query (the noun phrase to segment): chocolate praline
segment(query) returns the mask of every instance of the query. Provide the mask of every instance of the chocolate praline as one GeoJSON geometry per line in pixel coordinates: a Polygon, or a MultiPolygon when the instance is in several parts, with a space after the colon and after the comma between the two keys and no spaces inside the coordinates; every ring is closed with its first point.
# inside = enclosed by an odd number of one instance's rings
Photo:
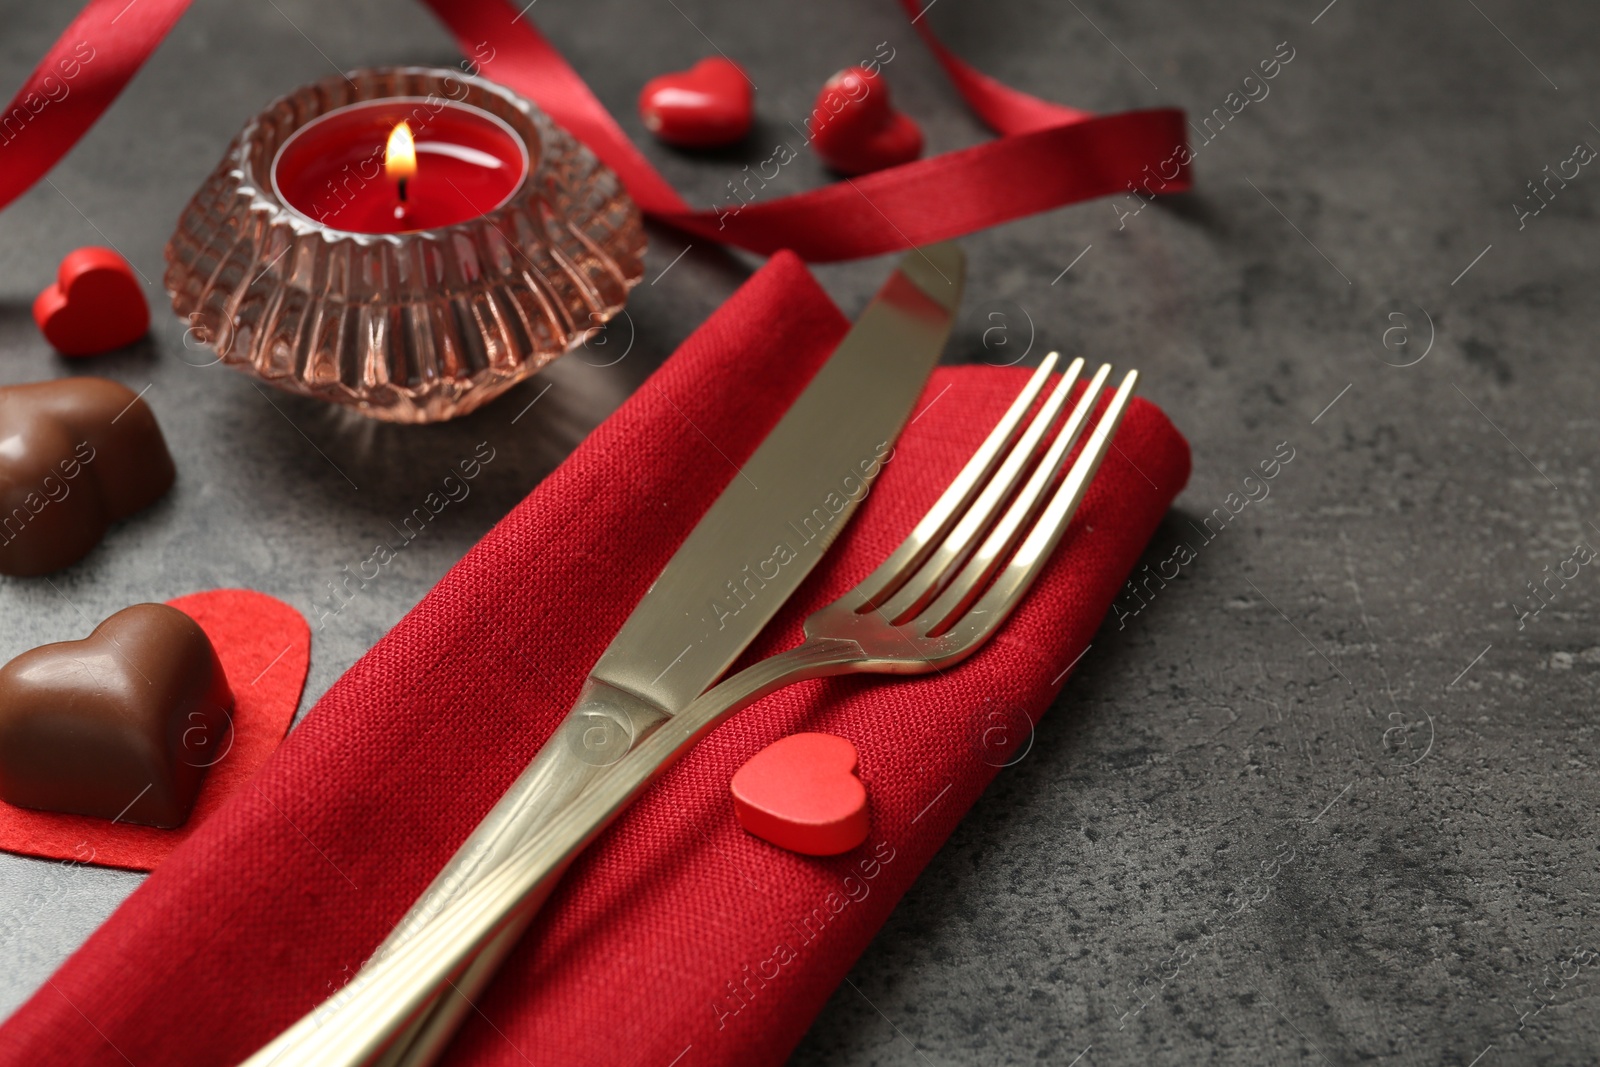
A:
{"type": "Polygon", "coordinates": [[[83,557],[102,539],[110,523],[141,510],[160,498],[172,485],[176,470],[154,414],[142,398],[126,387],[104,378],[81,377],[0,387],[0,573],[16,576],[40,575],[63,568],[83,557]]]}
{"type": "Polygon", "coordinates": [[[137,604],[109,616],[84,640],[43,645],[21,654],[0,669],[0,799],[20,807],[93,816],[160,827],[175,827],[186,821],[209,767],[226,755],[234,697],[220,662],[205,632],[191,617],[165,604],[137,604]]]}

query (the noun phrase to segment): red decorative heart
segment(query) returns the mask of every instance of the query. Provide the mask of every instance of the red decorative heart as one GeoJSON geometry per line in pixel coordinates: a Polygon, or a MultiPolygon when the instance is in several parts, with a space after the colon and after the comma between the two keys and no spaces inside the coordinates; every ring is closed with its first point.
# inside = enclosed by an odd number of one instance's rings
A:
{"type": "Polygon", "coordinates": [[[730,784],[736,815],[746,830],[782,848],[808,855],[834,855],[849,851],[865,841],[869,829],[865,786],[855,774],[859,757],[853,744],[844,738],[824,733],[800,733],[777,740],[747,761],[734,775],[730,784]]]}
{"type": "Polygon", "coordinates": [[[834,170],[851,176],[910,162],[922,155],[923,134],[914,120],[892,108],[887,83],[879,74],[861,67],[849,67],[837,73],[824,84],[807,125],[811,143],[821,158],[834,170]]]}
{"type": "Polygon", "coordinates": [[[281,742],[298,706],[309,663],[311,630],[302,615],[288,604],[253,590],[223,589],[181,596],[167,602],[200,623],[220,660],[235,697],[229,731],[222,739],[187,822],[176,829],[162,829],[91,817],[29,810],[0,802],[0,850],[91,865],[149,871],[245,785],[281,742]]]}
{"type": "Polygon", "coordinates": [[[33,306],[33,315],[40,330],[55,349],[66,356],[91,356],[124,347],[145,336],[149,328],[149,311],[138,279],[130,265],[112,249],[85,246],[68,254],[60,264],[57,282],[39,294],[33,306]]]}
{"type": "Polygon", "coordinates": [[[741,66],[723,57],[711,57],[701,61],[688,70],[664,74],[647,82],[640,94],[639,110],[646,127],[662,141],[679,146],[702,147],[725,145],[738,141],[749,131],[753,117],[753,89],[741,66]]]}

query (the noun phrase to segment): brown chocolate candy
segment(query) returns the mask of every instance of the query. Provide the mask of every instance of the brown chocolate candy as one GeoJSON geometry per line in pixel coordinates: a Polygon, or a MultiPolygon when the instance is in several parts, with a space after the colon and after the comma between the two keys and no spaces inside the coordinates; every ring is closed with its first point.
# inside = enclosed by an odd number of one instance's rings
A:
{"type": "Polygon", "coordinates": [[[94,816],[160,827],[175,827],[186,821],[209,766],[227,753],[233,695],[216,654],[202,628],[185,613],[161,603],[129,606],[106,619],[84,640],[44,645],[21,654],[0,669],[0,799],[21,807],[94,816]]]}
{"type": "Polygon", "coordinates": [[[134,392],[115,382],[91,376],[0,387],[0,573],[18,576],[39,575],[65,567],[83,557],[102,539],[109,524],[152,504],[171,487],[175,474],[173,462],[151,409],[134,392]]]}

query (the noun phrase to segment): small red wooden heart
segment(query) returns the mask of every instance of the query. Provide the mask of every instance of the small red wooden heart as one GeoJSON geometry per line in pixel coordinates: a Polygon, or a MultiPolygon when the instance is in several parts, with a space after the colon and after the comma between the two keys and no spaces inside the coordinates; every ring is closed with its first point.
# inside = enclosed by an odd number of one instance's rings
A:
{"type": "Polygon", "coordinates": [[[922,155],[923,133],[914,121],[891,106],[887,82],[876,72],[852,66],[837,73],[823,85],[808,123],[810,142],[819,155],[832,169],[851,176],[910,162],[922,155]]]}
{"type": "Polygon", "coordinates": [[[746,830],[780,847],[807,855],[835,855],[851,850],[863,842],[869,832],[866,789],[855,774],[859,757],[853,744],[844,738],[824,733],[800,733],[777,740],[752,757],[735,773],[730,784],[736,815],[746,830]]]}
{"type": "Polygon", "coordinates": [[[47,340],[57,351],[68,356],[87,356],[108,352],[131,344],[147,334],[151,317],[138,278],[130,265],[112,249],[85,246],[68,254],[60,264],[57,282],[39,294],[33,306],[34,319],[47,340]]]}
{"type": "Polygon", "coordinates": [[[723,57],[711,57],[701,61],[686,71],[671,72],[647,81],[639,97],[639,112],[648,130],[663,142],[686,147],[706,147],[730,144],[745,136],[753,120],[753,93],[751,83],[739,65],[723,57]]]}

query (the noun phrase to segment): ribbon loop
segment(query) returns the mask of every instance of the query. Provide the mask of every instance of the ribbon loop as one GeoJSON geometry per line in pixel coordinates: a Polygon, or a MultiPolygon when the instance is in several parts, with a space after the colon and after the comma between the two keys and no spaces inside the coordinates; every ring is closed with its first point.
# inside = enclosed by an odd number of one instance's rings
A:
{"type": "MultiPolygon", "coordinates": [[[[992,141],[795,194],[723,211],[693,209],[652,166],[559,52],[507,0],[423,0],[487,76],[528,96],[610,165],[646,214],[688,233],[765,255],[788,247],[808,261],[825,262],[873,256],[963,235],[1065,205],[1133,189],[1144,170],[1162,160],[1188,159],[1186,121],[1180,109],[1160,109],[1096,116],[1015,90],[965,64],[938,40],[914,0],[898,1],[974,114],[1001,136],[992,141]]],[[[187,8],[190,0],[91,0],[25,82],[0,119],[0,210],[31,187],[64,156],[111,103],[187,8]]],[[[1160,193],[1185,192],[1191,184],[1186,161],[1172,178],[1163,177],[1160,193]]]]}

